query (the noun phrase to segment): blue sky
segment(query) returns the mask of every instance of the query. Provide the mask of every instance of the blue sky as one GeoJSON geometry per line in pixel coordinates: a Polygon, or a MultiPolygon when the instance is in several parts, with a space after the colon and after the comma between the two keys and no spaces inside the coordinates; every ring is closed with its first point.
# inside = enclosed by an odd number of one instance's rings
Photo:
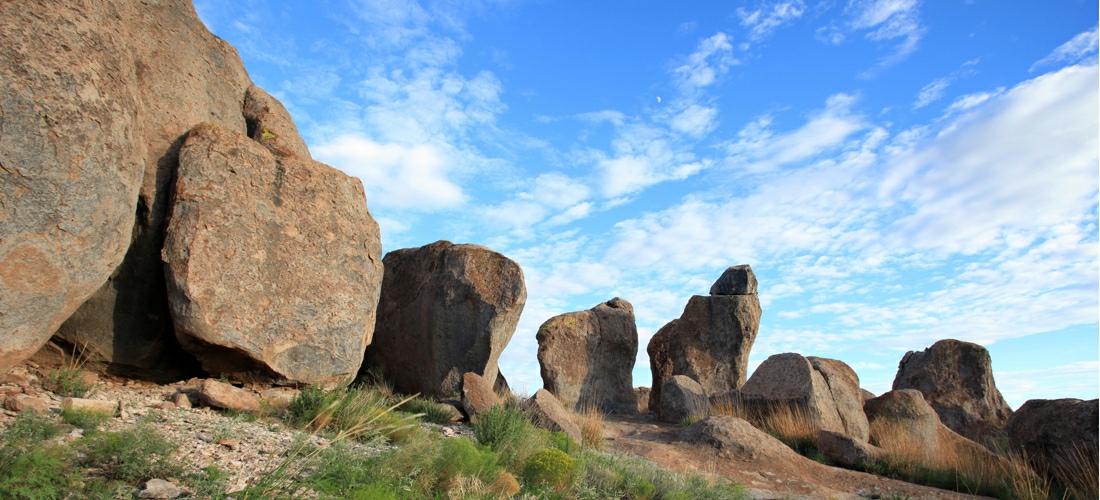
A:
{"type": "Polygon", "coordinates": [[[1032,398],[1096,398],[1099,392],[1098,139],[1097,2],[1086,1],[894,0],[728,2],[429,0],[283,2],[198,0],[196,9],[211,31],[236,46],[253,80],[281,100],[292,113],[315,158],[361,178],[386,251],[446,240],[484,244],[521,263],[529,295],[520,325],[499,364],[514,388],[540,389],[535,334],[542,321],[561,313],[586,309],[618,295],[634,304],[641,338],[634,385],[651,384],[645,348],[652,333],[680,314],[690,295],[705,293],[728,265],[750,263],[759,278],[763,316],[749,371],[772,354],[792,351],[844,360],[856,370],[867,390],[888,391],[901,355],[947,337],[977,342],[989,347],[999,388],[1013,408],[1032,398]]]}

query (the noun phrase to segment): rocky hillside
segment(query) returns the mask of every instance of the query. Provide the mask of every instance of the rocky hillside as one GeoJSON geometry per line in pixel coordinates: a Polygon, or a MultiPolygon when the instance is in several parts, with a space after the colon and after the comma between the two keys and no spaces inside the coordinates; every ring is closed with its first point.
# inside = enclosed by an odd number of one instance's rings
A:
{"type": "MultiPolygon", "coordinates": [[[[206,29],[187,0],[50,2],[41,0],[0,4],[0,373],[7,421],[28,411],[55,413],[73,405],[88,405],[120,425],[149,408],[180,412],[194,405],[252,413],[278,410],[303,388],[333,388],[348,380],[436,399],[458,420],[475,423],[479,415],[513,398],[496,362],[514,333],[526,299],[523,270],[507,257],[484,246],[443,242],[382,254],[380,236],[359,180],[314,160],[284,105],[251,82],[235,50],[206,29]],[[84,374],[110,380],[88,398],[63,399],[41,382],[76,364],[84,374]]],[[[646,348],[652,373],[651,387],[635,389],[631,374],[639,345],[633,306],[622,297],[546,320],[537,334],[543,387],[520,406],[535,425],[585,441],[576,414],[609,414],[608,447],[680,471],[703,470],[768,491],[794,495],[876,496],[882,476],[1013,498],[1023,491],[1006,478],[1022,478],[1054,492],[1075,491],[1076,463],[1097,464],[1097,400],[1034,400],[1013,413],[995,386],[989,353],[979,345],[948,339],[902,357],[892,391],[877,397],[860,388],[859,376],[843,361],[793,353],[776,354],[749,375],[746,364],[760,328],[759,284],[749,265],[737,265],[720,275],[707,294],[690,297],[681,316],[657,331],[646,348]]],[[[239,447],[283,453],[285,436],[258,442],[238,439],[239,447]]],[[[894,493],[935,497],[945,493],[890,483],[894,493]]],[[[272,465],[261,459],[253,472],[272,465]]]]}

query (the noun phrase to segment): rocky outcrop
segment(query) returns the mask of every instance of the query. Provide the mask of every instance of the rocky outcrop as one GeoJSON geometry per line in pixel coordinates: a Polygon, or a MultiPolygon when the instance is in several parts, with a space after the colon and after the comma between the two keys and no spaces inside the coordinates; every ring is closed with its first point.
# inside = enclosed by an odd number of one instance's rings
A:
{"type": "Polygon", "coordinates": [[[1098,422],[1100,418],[1100,400],[1095,399],[1086,401],[1069,398],[1052,400],[1029,400],[1016,410],[1007,422],[1006,430],[1012,446],[1026,454],[1038,470],[1057,473],[1083,458],[1091,459],[1091,467],[1096,468],[1100,446],[1098,435],[1098,422]]]}
{"type": "Polygon", "coordinates": [[[649,406],[650,388],[646,387],[638,387],[634,389],[634,393],[636,402],[636,412],[640,414],[644,414],[650,411],[649,406]]]}
{"type": "Polygon", "coordinates": [[[388,253],[383,260],[385,271],[379,305],[379,314],[373,342],[367,349],[361,377],[372,373],[391,382],[396,390],[409,394],[419,393],[428,396],[449,396],[460,390],[462,374],[473,371],[488,380],[496,380],[498,372],[497,360],[513,334],[526,298],[526,290],[521,269],[517,264],[499,253],[478,245],[456,245],[444,240],[423,247],[398,250],[388,253]]]}
{"type": "Polygon", "coordinates": [[[679,423],[692,419],[697,419],[705,417],[709,414],[709,399],[702,387],[697,382],[683,375],[674,375],[667,380],[661,394],[660,421],[679,423]]]}
{"type": "Polygon", "coordinates": [[[821,430],[818,434],[816,445],[818,449],[826,459],[835,464],[848,468],[856,468],[876,461],[884,456],[884,450],[866,442],[841,433],[821,430]]]}
{"type": "Polygon", "coordinates": [[[920,391],[945,425],[962,435],[978,440],[996,429],[1003,429],[1012,413],[995,384],[992,371],[990,355],[984,347],[971,343],[948,339],[939,341],[924,351],[906,353],[899,364],[899,368],[893,383],[893,389],[914,389],[920,391]]]}
{"type": "Polygon", "coordinates": [[[569,313],[553,317],[542,324],[537,333],[538,357],[544,388],[554,394],[565,407],[579,411],[592,406],[598,407],[604,413],[635,413],[637,406],[634,395],[632,372],[638,349],[638,337],[632,305],[623,299],[615,298],[586,311],[569,313]]]}
{"type": "MultiPolygon", "coordinates": [[[[109,279],[99,279],[97,289],[55,333],[54,342],[80,354],[88,368],[107,373],[161,380],[181,379],[201,372],[194,360],[180,349],[174,334],[169,310],[161,254],[169,196],[178,163],[178,152],[189,129],[204,121],[245,134],[246,124],[241,105],[251,82],[234,48],[205,29],[188,0],[165,0],[156,2],[97,1],[113,12],[113,22],[103,22],[95,29],[122,44],[130,57],[124,69],[101,66],[96,77],[79,77],[74,80],[98,88],[103,95],[117,95],[113,90],[101,86],[104,80],[116,77],[130,83],[139,105],[134,109],[140,130],[122,149],[139,153],[140,191],[136,205],[132,198],[124,208],[130,218],[136,213],[132,234],[127,226],[125,240],[129,247],[120,265],[112,268],[109,279]]],[[[55,48],[66,44],[49,45],[50,54],[63,53],[55,48]]],[[[82,40],[74,46],[91,46],[82,40]]]]}
{"type": "Polygon", "coordinates": [[[580,429],[572,419],[571,415],[553,395],[544,389],[540,389],[526,401],[525,408],[533,424],[537,427],[554,432],[563,432],[567,434],[577,442],[582,442],[582,435],[580,429]]]}
{"type": "Polygon", "coordinates": [[[790,448],[777,439],[757,429],[743,419],[723,415],[708,417],[685,428],[679,434],[683,441],[698,445],[703,445],[715,449],[718,457],[743,462],[759,460],[763,457],[781,457],[791,461],[797,460],[800,456],[790,448]]]}
{"type": "Polygon", "coordinates": [[[697,381],[707,393],[716,394],[738,389],[746,382],[748,357],[759,328],[761,310],[755,287],[756,280],[749,266],[734,266],[727,270],[711,288],[713,292],[743,291],[748,293],[733,295],[692,296],[681,316],[662,327],[652,338],[647,346],[653,379],[649,406],[651,410],[659,408],[662,386],[668,378],[674,375],[684,375],[697,381]]]}
{"type": "Polygon", "coordinates": [[[868,440],[868,423],[863,411],[863,401],[857,375],[844,362],[822,358],[806,358],[796,353],[786,353],[771,356],[760,365],[742,388],[740,394],[743,404],[755,411],[768,411],[769,407],[782,405],[803,410],[819,429],[843,433],[863,441],[868,440]]]}
{"type": "Polygon", "coordinates": [[[484,378],[477,374],[468,372],[463,375],[462,396],[461,404],[466,415],[468,416],[471,423],[476,422],[478,415],[501,403],[500,399],[494,391],[493,388],[484,378]]]}
{"type": "Polygon", "coordinates": [[[0,233],[0,359],[0,373],[4,373],[36,352],[74,311],[104,283],[125,256],[134,223],[134,209],[141,183],[146,147],[142,140],[141,98],[135,85],[140,76],[124,34],[128,30],[110,2],[92,2],[77,10],[63,3],[39,1],[4,4],[0,9],[0,233]]]}
{"type": "Polygon", "coordinates": [[[255,85],[251,85],[245,94],[243,106],[243,115],[247,125],[247,133],[249,137],[263,145],[273,154],[278,157],[290,156],[305,159],[312,159],[304,140],[300,137],[297,128],[290,115],[279,101],[270,96],[267,92],[255,85]]]}
{"type": "MultiPolygon", "coordinates": [[[[864,409],[872,428],[877,420],[883,420],[884,424],[891,425],[903,432],[905,437],[911,440],[930,454],[935,453],[938,449],[938,436],[940,423],[935,411],[925,400],[919,391],[913,390],[893,390],[873,399],[866,401],[864,409]]],[[[884,446],[873,438],[871,443],[884,446]]]]}
{"type": "Polygon", "coordinates": [[[382,270],[378,227],[369,214],[361,182],[325,165],[296,157],[277,157],[244,135],[216,125],[204,124],[192,129],[180,154],[180,164],[163,253],[172,316],[178,341],[201,362],[207,372],[240,381],[256,380],[295,384],[326,383],[356,375],[364,348],[370,342],[382,270]]]}

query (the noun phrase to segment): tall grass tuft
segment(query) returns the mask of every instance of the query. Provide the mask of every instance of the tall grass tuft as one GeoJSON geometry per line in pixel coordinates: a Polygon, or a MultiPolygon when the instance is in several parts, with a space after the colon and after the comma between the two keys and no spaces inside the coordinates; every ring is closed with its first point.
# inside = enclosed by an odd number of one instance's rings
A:
{"type": "Polygon", "coordinates": [[[581,432],[582,441],[581,445],[586,448],[592,448],[598,450],[603,449],[603,428],[604,416],[597,405],[588,405],[577,415],[575,419],[581,432]]]}

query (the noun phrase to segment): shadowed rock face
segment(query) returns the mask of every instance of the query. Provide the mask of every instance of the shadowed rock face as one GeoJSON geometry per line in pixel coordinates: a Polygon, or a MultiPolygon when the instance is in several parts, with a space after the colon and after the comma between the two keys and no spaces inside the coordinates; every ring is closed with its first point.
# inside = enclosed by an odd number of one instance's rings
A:
{"type": "Polygon", "coordinates": [[[1100,418],[1100,400],[1095,399],[1087,401],[1069,398],[1053,400],[1029,400],[1016,410],[1007,422],[1006,430],[1012,445],[1026,454],[1038,470],[1053,472],[1074,462],[1075,455],[1082,453],[1091,460],[1093,468],[1098,462],[1098,451],[1100,447],[1097,422],[1100,418]]]}
{"type": "Polygon", "coordinates": [[[91,1],[78,10],[62,2],[5,2],[0,8],[0,312],[0,374],[26,359],[42,346],[67,317],[105,282],[121,261],[129,245],[146,152],[141,107],[133,57],[126,38],[127,29],[117,14],[115,5],[91,1]]]}
{"type": "Polygon", "coordinates": [[[588,406],[598,406],[603,412],[634,413],[637,407],[633,386],[632,372],[638,349],[638,338],[632,304],[616,297],[589,310],[556,316],[543,323],[536,336],[538,344],[538,358],[545,389],[553,393],[566,408],[581,410],[588,406]]]}
{"type": "Polygon", "coordinates": [[[370,341],[382,271],[378,228],[368,212],[361,182],[336,170],[311,160],[288,157],[275,158],[265,147],[241,134],[209,123],[193,128],[182,150],[163,256],[176,335],[183,346],[197,357],[206,371],[241,381],[255,380],[297,384],[334,382],[355,375],[361,364],[363,350],[370,341]]]}
{"type": "Polygon", "coordinates": [[[893,385],[894,389],[914,389],[920,391],[945,425],[960,434],[976,439],[996,429],[1003,429],[1012,413],[995,384],[992,371],[990,355],[984,347],[971,343],[948,339],[939,341],[924,351],[907,353],[901,360],[893,385]]]}
{"type": "Polygon", "coordinates": [[[526,298],[526,292],[522,271],[516,263],[496,252],[478,245],[456,245],[444,240],[423,247],[398,250],[388,253],[383,260],[385,269],[379,308],[379,314],[373,342],[367,349],[361,376],[375,375],[390,381],[396,390],[409,394],[419,393],[429,396],[449,396],[461,390],[461,376],[467,372],[478,373],[487,380],[497,380],[497,360],[514,332],[526,298]]]}
{"type": "Polygon", "coordinates": [[[740,290],[753,292],[743,295],[692,296],[681,316],[662,327],[651,339],[647,347],[653,379],[649,403],[650,411],[660,408],[661,388],[667,379],[673,375],[684,375],[698,382],[708,394],[719,394],[740,388],[746,381],[748,356],[759,328],[761,310],[755,287],[747,284],[757,282],[747,266],[734,266],[726,271],[712,287],[712,291],[726,292],[740,290]],[[745,283],[736,286],[731,283],[745,283]]]}
{"type": "Polygon", "coordinates": [[[915,390],[893,390],[873,399],[867,400],[864,407],[865,414],[871,424],[880,419],[898,422],[914,440],[930,453],[937,449],[940,422],[934,410],[924,399],[920,392],[915,390]]]}
{"type": "Polygon", "coordinates": [[[660,420],[667,422],[679,423],[693,417],[706,417],[709,411],[709,399],[701,386],[693,380],[683,375],[674,375],[666,381],[661,394],[660,420]]]}

